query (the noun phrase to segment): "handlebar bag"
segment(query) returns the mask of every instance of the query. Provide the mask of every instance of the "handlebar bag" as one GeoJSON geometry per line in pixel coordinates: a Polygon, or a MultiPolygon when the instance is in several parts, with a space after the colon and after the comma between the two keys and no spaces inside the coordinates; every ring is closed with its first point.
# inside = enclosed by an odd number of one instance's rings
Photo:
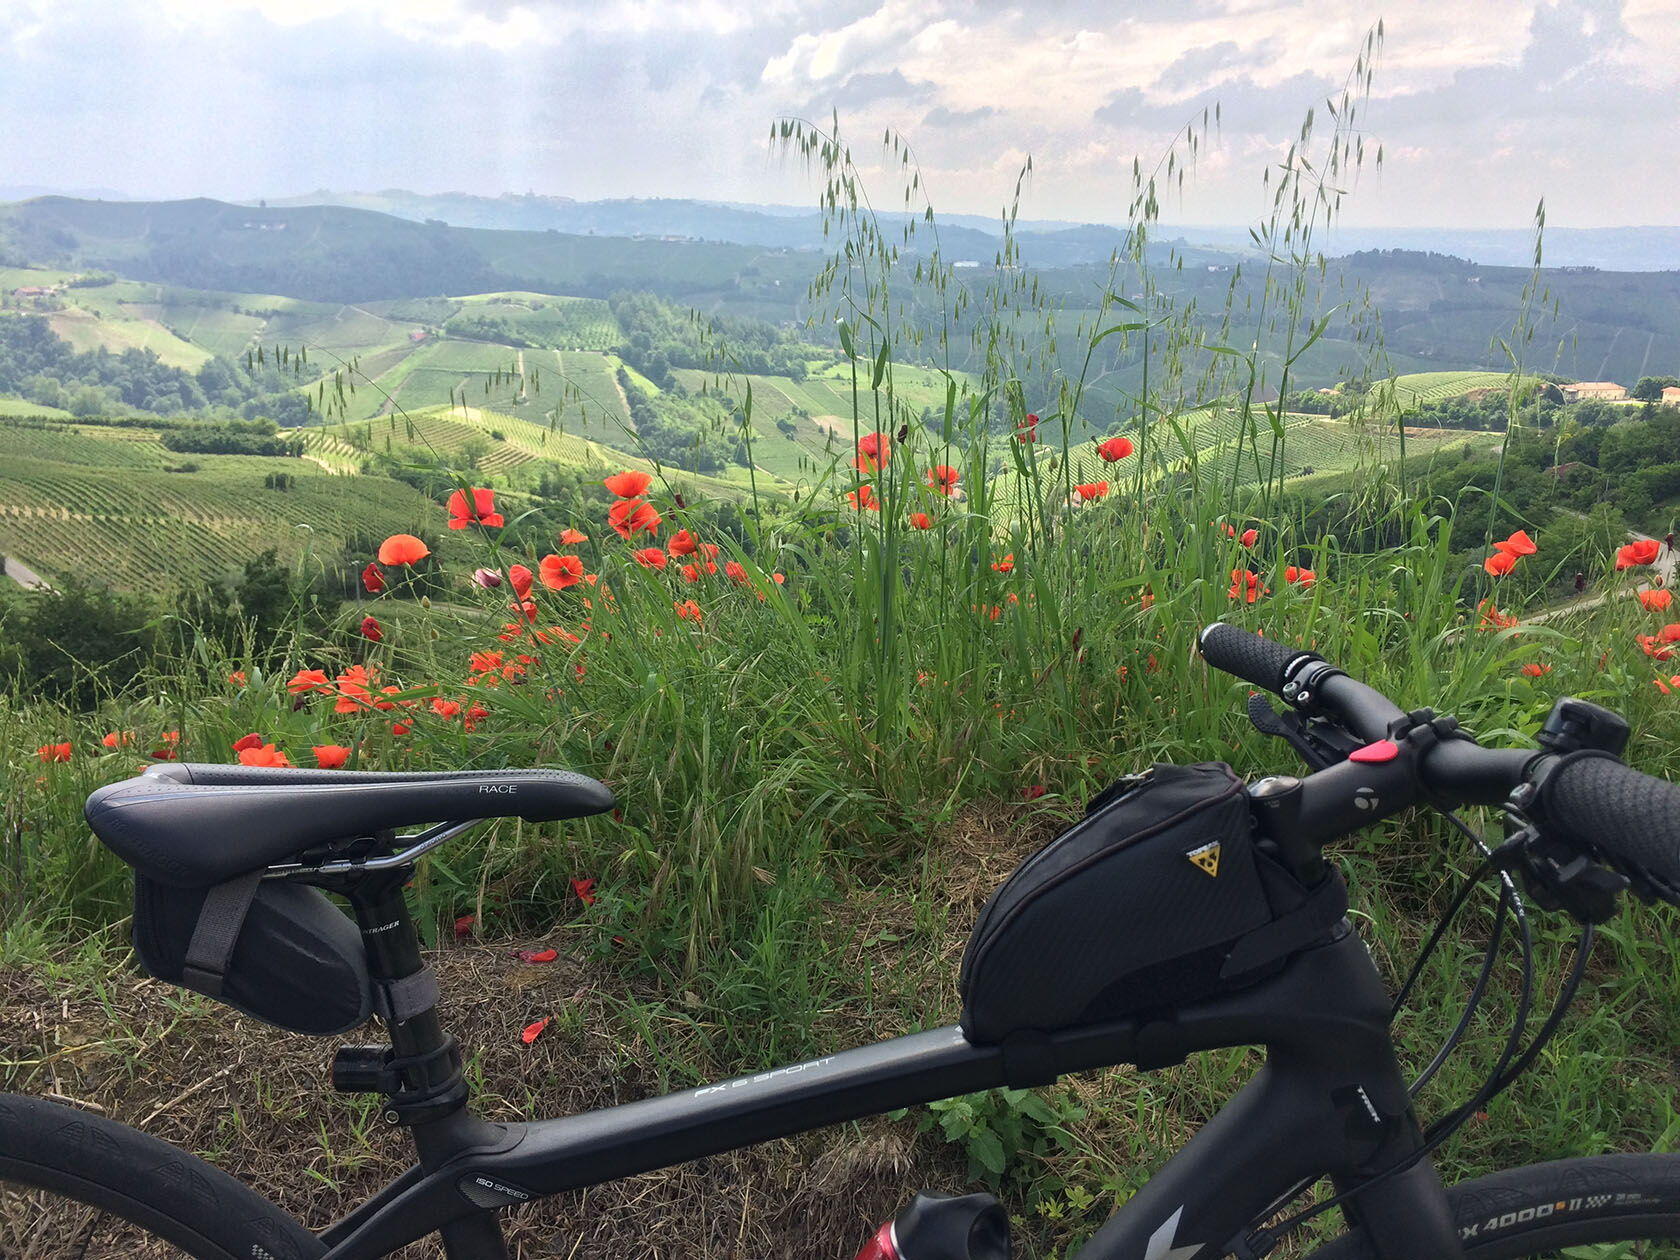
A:
{"type": "Polygon", "coordinates": [[[261,1021],[288,1031],[320,1036],[343,1034],[367,1021],[374,1005],[365,949],[357,925],[319,889],[290,881],[260,881],[260,873],[209,889],[171,886],[136,872],[132,942],[144,970],[155,978],[209,995],[261,1021]]]}
{"type": "Polygon", "coordinates": [[[1019,1032],[1048,1032],[1170,1009],[1246,986],[1278,971],[1288,956],[1321,936],[1346,913],[1346,888],[1334,872],[1310,891],[1258,845],[1244,782],[1223,762],[1161,766],[1115,784],[1090,803],[1086,817],[1024,860],[983,906],[965,952],[959,979],[964,1033],[976,1043],[998,1043],[1019,1032]]]}

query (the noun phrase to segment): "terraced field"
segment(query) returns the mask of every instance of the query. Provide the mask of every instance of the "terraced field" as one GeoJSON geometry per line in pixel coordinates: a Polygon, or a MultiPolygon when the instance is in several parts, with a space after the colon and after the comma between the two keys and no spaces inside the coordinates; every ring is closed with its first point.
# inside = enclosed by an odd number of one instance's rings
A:
{"type": "Polygon", "coordinates": [[[1395,394],[1402,407],[1409,408],[1421,403],[1456,397],[1478,389],[1493,388],[1505,389],[1510,385],[1511,379],[1508,373],[1472,371],[1455,372],[1429,372],[1406,374],[1393,378],[1395,394]]]}
{"type": "Polygon", "coordinates": [[[457,308],[442,322],[445,330],[455,335],[474,337],[476,321],[488,318],[506,322],[518,336],[538,346],[555,349],[604,351],[618,345],[623,333],[605,300],[576,297],[564,297],[515,291],[477,295],[451,300],[457,308]]]}
{"type": "Polygon", "coordinates": [[[389,479],[333,477],[304,460],[193,456],[199,472],[173,473],[149,467],[99,467],[7,453],[0,461],[0,549],[47,577],[77,575],[133,590],[168,590],[223,574],[270,547],[291,561],[307,553],[334,556],[350,531],[389,532],[436,525],[438,507],[406,485],[389,479]],[[265,489],[265,476],[282,470],[295,478],[290,491],[265,489]]]}

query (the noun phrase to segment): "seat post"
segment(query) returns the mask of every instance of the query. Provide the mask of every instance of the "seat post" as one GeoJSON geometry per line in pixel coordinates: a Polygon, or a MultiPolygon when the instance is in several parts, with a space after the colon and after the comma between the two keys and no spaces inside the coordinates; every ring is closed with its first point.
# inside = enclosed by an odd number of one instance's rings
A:
{"type": "MultiPolygon", "coordinates": [[[[406,1092],[418,1098],[441,1092],[436,1103],[427,1106],[421,1114],[409,1116],[402,1113],[401,1096],[388,1100],[385,1116],[389,1123],[403,1123],[412,1130],[421,1164],[429,1170],[448,1161],[463,1150],[491,1139],[488,1128],[466,1110],[468,1094],[452,1039],[445,1033],[435,1005],[400,1021],[386,1021],[393,1059],[402,1063],[406,1092]]],[[[403,891],[413,868],[402,868],[364,877],[346,891],[366,947],[370,978],[375,985],[408,979],[425,969],[419,938],[403,891]]]]}

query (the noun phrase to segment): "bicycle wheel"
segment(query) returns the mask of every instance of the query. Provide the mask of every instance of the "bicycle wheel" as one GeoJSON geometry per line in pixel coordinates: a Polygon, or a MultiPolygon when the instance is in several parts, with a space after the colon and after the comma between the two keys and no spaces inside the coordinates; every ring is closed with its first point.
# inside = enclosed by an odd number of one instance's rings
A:
{"type": "Polygon", "coordinates": [[[314,1260],[327,1250],[307,1229],[236,1180],[194,1156],[119,1123],[44,1100],[15,1095],[0,1095],[0,1260],[314,1260]]]}
{"type": "MultiPolygon", "coordinates": [[[[1520,1258],[1554,1258],[1558,1260],[1680,1260],[1680,1155],[1629,1154],[1565,1160],[1507,1170],[1448,1188],[1453,1214],[1470,1260],[1516,1260],[1520,1258]]],[[[1365,1240],[1349,1236],[1311,1254],[1311,1260],[1371,1260],[1373,1253],[1365,1240]]]]}

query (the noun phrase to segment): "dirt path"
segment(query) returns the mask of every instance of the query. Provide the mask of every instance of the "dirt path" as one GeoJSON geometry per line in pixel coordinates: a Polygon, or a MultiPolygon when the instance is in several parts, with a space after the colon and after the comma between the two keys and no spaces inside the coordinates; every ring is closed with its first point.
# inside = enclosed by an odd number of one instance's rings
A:
{"type": "MultiPolygon", "coordinates": [[[[1657,560],[1650,566],[1645,578],[1636,589],[1647,590],[1659,587],[1672,589],[1677,568],[1680,564],[1680,552],[1659,542],[1660,550],[1657,560]]],[[[1577,613],[1589,611],[1602,605],[1611,595],[1608,591],[1594,595],[1574,599],[1567,603],[1525,619],[1527,624],[1538,624],[1577,613]]],[[[1642,534],[1629,531],[1629,541],[1659,541],[1642,534]]]]}
{"type": "Polygon", "coordinates": [[[51,589],[49,584],[36,573],[12,557],[6,556],[0,564],[0,569],[5,576],[26,589],[51,589]]]}

